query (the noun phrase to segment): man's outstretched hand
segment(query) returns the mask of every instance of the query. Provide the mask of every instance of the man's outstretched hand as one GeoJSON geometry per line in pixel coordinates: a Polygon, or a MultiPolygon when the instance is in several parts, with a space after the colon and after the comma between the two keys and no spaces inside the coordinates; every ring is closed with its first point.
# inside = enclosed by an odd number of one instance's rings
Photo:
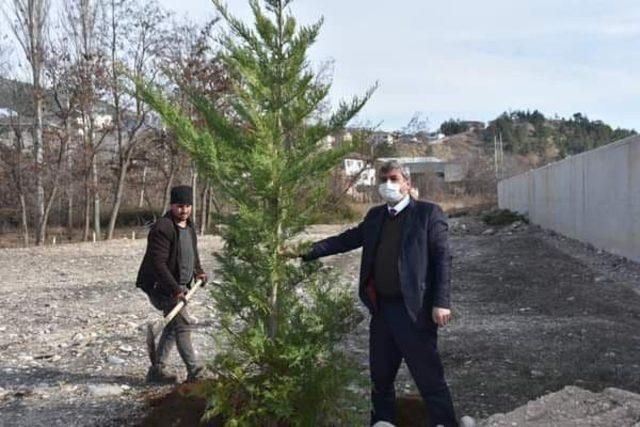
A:
{"type": "Polygon", "coordinates": [[[311,257],[309,253],[303,253],[305,254],[300,254],[299,257],[303,262],[308,262],[314,260],[311,257]]]}
{"type": "Polygon", "coordinates": [[[433,307],[432,314],[433,322],[442,327],[447,325],[451,318],[451,310],[449,309],[438,307],[433,307]]]}
{"type": "Polygon", "coordinates": [[[195,276],[196,280],[200,280],[202,281],[202,285],[200,286],[204,286],[206,285],[208,281],[208,277],[206,273],[202,273],[195,276]]]}
{"type": "Polygon", "coordinates": [[[278,251],[279,255],[280,255],[286,258],[290,258],[292,259],[299,258],[303,261],[306,262],[310,260],[309,255],[308,253],[301,253],[300,249],[296,248],[285,247],[281,247],[278,251]]]}

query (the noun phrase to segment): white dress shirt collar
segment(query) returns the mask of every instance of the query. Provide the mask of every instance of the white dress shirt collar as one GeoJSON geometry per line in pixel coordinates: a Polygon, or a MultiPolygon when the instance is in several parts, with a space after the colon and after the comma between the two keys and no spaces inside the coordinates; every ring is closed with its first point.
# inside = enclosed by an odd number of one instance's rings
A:
{"type": "Polygon", "coordinates": [[[394,206],[387,205],[389,212],[392,208],[395,212],[395,215],[399,214],[408,205],[410,201],[410,197],[408,194],[404,196],[402,200],[401,200],[394,206]]]}

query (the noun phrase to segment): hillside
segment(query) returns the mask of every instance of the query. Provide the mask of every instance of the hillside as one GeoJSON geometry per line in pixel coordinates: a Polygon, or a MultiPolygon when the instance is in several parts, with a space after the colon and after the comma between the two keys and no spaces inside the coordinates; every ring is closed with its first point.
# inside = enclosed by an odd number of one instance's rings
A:
{"type": "MultiPolygon", "coordinates": [[[[494,160],[493,143],[489,144],[483,140],[483,130],[470,130],[445,137],[438,144],[414,143],[397,143],[392,146],[393,156],[404,157],[434,156],[444,161],[463,165],[467,168],[472,179],[477,179],[480,175],[486,180],[486,174],[494,175],[494,160]]],[[[536,160],[526,156],[505,152],[503,166],[505,177],[521,173],[537,166],[536,160]]]]}
{"type": "Polygon", "coordinates": [[[552,117],[545,117],[540,111],[521,111],[505,112],[497,118],[489,123],[488,127],[482,132],[482,139],[488,146],[493,146],[494,137],[501,137],[506,152],[527,157],[530,161],[538,166],[599,147],[635,134],[636,130],[615,128],[599,120],[592,120],[582,113],[576,113],[569,118],[552,117]]]}
{"type": "Polygon", "coordinates": [[[569,118],[547,117],[538,111],[517,111],[505,112],[492,121],[483,130],[476,127],[470,130],[466,128],[465,123],[476,123],[450,119],[441,126],[441,131],[448,135],[437,144],[397,142],[391,149],[396,156],[434,156],[448,162],[467,164],[472,167],[494,168],[494,139],[502,139],[504,152],[502,166],[502,176],[510,176],[586,151],[599,147],[635,134],[636,130],[615,128],[599,120],[590,120],[585,114],[577,113],[569,118]]]}

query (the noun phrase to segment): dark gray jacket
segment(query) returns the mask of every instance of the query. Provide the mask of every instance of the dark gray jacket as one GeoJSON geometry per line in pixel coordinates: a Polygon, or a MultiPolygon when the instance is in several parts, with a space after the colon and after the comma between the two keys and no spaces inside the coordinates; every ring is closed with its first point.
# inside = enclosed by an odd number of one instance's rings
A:
{"type": "MultiPolygon", "coordinates": [[[[148,293],[162,294],[172,296],[180,292],[179,281],[180,273],[179,234],[178,225],[169,211],[164,216],[158,219],[150,229],[147,240],[147,248],[137,276],[136,285],[148,293]]],[[[196,275],[203,273],[197,248],[197,236],[190,220],[188,220],[188,228],[191,232],[195,258],[194,271],[196,275]]]]}
{"type": "MultiPolygon", "coordinates": [[[[406,209],[408,215],[403,227],[399,265],[401,288],[406,307],[411,317],[416,320],[421,310],[433,307],[450,308],[450,288],[452,259],[448,243],[448,225],[446,217],[440,207],[433,203],[411,199],[406,209]]],[[[308,260],[348,251],[362,247],[362,254],[359,285],[359,294],[362,301],[371,311],[375,311],[377,306],[375,290],[372,281],[376,250],[385,215],[388,211],[385,204],[371,209],[359,225],[340,234],[315,243],[309,253],[304,258],[308,260]]]]}

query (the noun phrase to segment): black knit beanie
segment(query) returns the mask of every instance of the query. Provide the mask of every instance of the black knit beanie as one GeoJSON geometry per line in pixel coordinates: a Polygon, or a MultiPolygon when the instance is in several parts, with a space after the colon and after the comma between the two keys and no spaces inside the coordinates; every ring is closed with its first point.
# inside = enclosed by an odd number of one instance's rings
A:
{"type": "Polygon", "coordinates": [[[176,186],[171,189],[171,196],[170,203],[174,204],[193,205],[193,195],[192,186],[182,185],[180,186],[176,186]]]}

